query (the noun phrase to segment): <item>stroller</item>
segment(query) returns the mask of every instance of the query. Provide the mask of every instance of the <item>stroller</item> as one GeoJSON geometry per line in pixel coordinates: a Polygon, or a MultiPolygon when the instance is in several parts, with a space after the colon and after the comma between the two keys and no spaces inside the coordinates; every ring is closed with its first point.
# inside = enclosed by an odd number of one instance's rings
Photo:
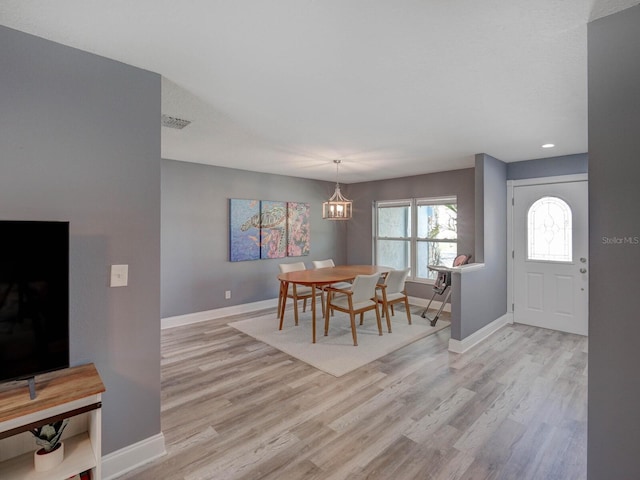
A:
{"type": "Polygon", "coordinates": [[[432,271],[438,272],[436,281],[433,287],[433,295],[426,308],[421,315],[422,317],[430,320],[430,325],[435,326],[438,319],[447,302],[448,302],[451,296],[451,276],[452,268],[467,264],[468,264],[472,256],[468,254],[460,254],[454,259],[452,267],[436,266],[429,265],[428,269],[432,271]],[[443,295],[446,291],[446,296],[442,302],[434,318],[432,319],[427,316],[427,312],[431,304],[437,295],[443,295]]]}

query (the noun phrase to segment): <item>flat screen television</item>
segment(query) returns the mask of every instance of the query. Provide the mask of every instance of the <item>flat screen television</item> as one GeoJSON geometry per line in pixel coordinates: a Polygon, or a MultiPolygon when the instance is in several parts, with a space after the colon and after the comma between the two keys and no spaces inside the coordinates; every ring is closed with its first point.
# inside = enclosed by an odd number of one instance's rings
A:
{"type": "Polygon", "coordinates": [[[29,379],[38,374],[68,367],[69,363],[69,223],[49,221],[5,221],[0,221],[0,381],[29,379]]]}

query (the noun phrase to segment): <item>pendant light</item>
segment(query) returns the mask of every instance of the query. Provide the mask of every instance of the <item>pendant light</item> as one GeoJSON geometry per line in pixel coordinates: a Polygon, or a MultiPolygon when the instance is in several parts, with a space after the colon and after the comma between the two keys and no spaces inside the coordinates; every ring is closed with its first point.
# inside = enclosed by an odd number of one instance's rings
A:
{"type": "Polygon", "coordinates": [[[347,220],[352,218],[352,201],[343,197],[340,190],[340,186],[338,180],[338,171],[341,160],[332,160],[336,165],[336,185],[335,192],[328,201],[323,203],[323,219],[334,220],[347,220]]]}

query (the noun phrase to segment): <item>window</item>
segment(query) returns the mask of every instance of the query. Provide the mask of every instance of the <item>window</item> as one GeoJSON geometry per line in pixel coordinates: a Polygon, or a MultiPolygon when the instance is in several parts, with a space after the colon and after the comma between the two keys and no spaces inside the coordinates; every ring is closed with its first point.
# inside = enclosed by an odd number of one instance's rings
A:
{"type": "Polygon", "coordinates": [[[375,264],[388,266],[397,269],[404,269],[411,266],[411,227],[412,223],[411,218],[411,201],[404,201],[402,202],[378,202],[376,208],[377,218],[375,222],[377,229],[375,247],[375,264]]]}
{"type": "Polygon", "coordinates": [[[435,279],[438,272],[429,272],[427,265],[437,265],[452,266],[457,253],[457,206],[454,199],[435,199],[431,200],[425,199],[417,200],[417,253],[416,264],[418,277],[435,279]]]}
{"type": "Polygon", "coordinates": [[[428,198],[393,201],[380,201],[375,203],[374,214],[374,263],[400,269],[411,267],[411,278],[415,280],[435,279],[437,274],[428,270],[427,265],[442,265],[451,266],[457,254],[457,210],[456,197],[446,197],[442,198],[428,198]]]}
{"type": "Polygon", "coordinates": [[[572,214],[571,209],[567,203],[558,197],[543,197],[532,204],[527,213],[527,260],[566,262],[572,262],[572,214]]]}

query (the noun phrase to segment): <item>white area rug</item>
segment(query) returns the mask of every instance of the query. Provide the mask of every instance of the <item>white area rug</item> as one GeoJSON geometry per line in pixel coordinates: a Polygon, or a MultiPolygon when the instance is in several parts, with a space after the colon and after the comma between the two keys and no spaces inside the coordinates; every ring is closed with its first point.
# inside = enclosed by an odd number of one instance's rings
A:
{"type": "MultiPolygon", "coordinates": [[[[421,318],[420,313],[412,314],[412,325],[408,325],[404,311],[397,308],[395,316],[392,316],[392,333],[387,332],[386,322],[383,317],[383,335],[379,336],[374,312],[365,313],[364,325],[357,325],[358,346],[353,345],[350,323],[348,315],[338,312],[331,318],[328,336],[324,337],[324,320],[318,311],[316,344],[312,344],[311,316],[310,312],[300,313],[298,326],[294,325],[293,315],[289,307],[284,320],[283,330],[278,330],[279,321],[274,314],[228,323],[232,327],[334,376],[339,377],[387,354],[449,326],[451,322],[440,319],[435,327],[430,326],[428,320],[421,318]]],[[[355,323],[360,321],[358,315],[355,323]]]]}

